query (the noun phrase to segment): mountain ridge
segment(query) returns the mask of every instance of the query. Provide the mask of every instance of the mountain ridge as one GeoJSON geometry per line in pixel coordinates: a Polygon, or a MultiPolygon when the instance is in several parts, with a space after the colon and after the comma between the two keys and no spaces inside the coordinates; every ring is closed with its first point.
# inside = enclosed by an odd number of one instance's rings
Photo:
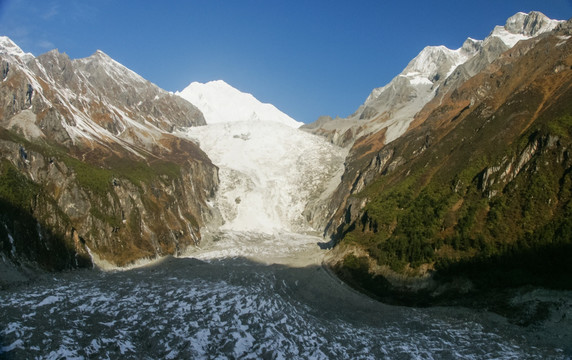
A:
{"type": "Polygon", "coordinates": [[[512,48],[504,52],[485,68],[456,87],[429,102],[415,117],[408,131],[387,146],[384,142],[385,131],[370,134],[357,140],[348,156],[343,181],[333,198],[336,214],[331,220],[329,230],[335,247],[328,262],[338,275],[360,290],[388,302],[413,305],[460,305],[491,308],[504,315],[519,317],[518,310],[510,302],[510,291],[526,285],[570,290],[569,275],[571,271],[568,260],[572,253],[570,214],[572,201],[570,194],[572,133],[570,98],[572,94],[572,24],[568,21],[539,36],[519,42],[512,48]]]}
{"type": "Polygon", "coordinates": [[[416,113],[431,99],[451,90],[453,86],[473,75],[517,42],[552,30],[563,21],[550,19],[540,12],[533,11],[528,14],[518,13],[510,17],[503,26],[496,26],[484,40],[467,39],[459,49],[452,50],[442,46],[427,46],[406,66],[404,70],[384,86],[373,89],[362,105],[348,118],[329,121],[321,121],[322,125],[308,124],[301,129],[320,135],[341,146],[350,147],[359,137],[387,128],[385,143],[389,143],[404,134],[407,130],[416,113]],[[455,81],[449,77],[459,68],[476,57],[481,61],[472,61],[472,70],[463,75],[461,81],[455,81]]]}

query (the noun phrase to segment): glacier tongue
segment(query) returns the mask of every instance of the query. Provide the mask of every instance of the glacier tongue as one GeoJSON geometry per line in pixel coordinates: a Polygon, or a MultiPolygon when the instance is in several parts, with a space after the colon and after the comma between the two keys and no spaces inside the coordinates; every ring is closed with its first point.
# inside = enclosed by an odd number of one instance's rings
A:
{"type": "Polygon", "coordinates": [[[319,198],[330,180],[343,164],[345,151],[329,143],[322,138],[276,122],[266,121],[240,121],[238,122],[218,123],[187,129],[187,135],[199,142],[200,146],[219,168],[220,185],[214,206],[220,210],[224,223],[220,230],[254,232],[268,234],[288,232],[308,232],[313,230],[301,214],[309,200],[319,198]]]}

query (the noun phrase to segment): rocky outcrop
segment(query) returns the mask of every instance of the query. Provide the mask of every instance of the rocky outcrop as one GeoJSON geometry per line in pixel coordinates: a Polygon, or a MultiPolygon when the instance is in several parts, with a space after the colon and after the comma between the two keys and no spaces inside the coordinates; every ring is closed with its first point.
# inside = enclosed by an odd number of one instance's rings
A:
{"type": "Polygon", "coordinates": [[[7,254],[26,254],[33,250],[29,243],[36,243],[37,247],[47,250],[56,248],[48,242],[58,242],[62,250],[40,256],[29,253],[26,259],[42,263],[47,258],[58,259],[57,264],[49,267],[60,268],[85,265],[92,261],[102,261],[121,266],[139,259],[169,254],[178,254],[188,246],[200,243],[200,226],[210,213],[204,201],[216,191],[216,170],[206,159],[181,164],[158,161],[151,165],[125,160],[121,165],[132,166],[132,170],[141,174],[115,173],[113,168],[102,169],[90,164],[81,164],[76,160],[63,154],[45,156],[49,149],[36,148],[33,144],[28,144],[34,151],[9,140],[1,140],[0,151],[3,155],[2,179],[8,183],[21,180],[27,196],[19,201],[10,201],[8,193],[19,188],[5,189],[5,207],[26,215],[14,217],[12,211],[4,211],[1,219],[6,231],[4,235],[14,239],[9,242],[3,241],[7,254]],[[22,233],[18,228],[28,228],[33,230],[22,233]]]}
{"type": "Polygon", "coordinates": [[[544,152],[559,149],[560,153],[557,158],[557,162],[563,162],[568,156],[568,148],[559,146],[561,141],[558,136],[550,134],[537,138],[531,142],[518,154],[509,158],[504,157],[498,165],[490,166],[484,169],[479,176],[478,181],[478,187],[489,198],[496,196],[509,183],[518,176],[518,175],[531,161],[539,152],[544,152]]]}
{"type": "Polygon", "coordinates": [[[0,250],[5,260],[16,264],[35,262],[48,269],[58,269],[99,265],[123,266],[141,259],[183,252],[186,247],[197,245],[201,240],[200,228],[212,215],[213,209],[206,204],[218,187],[218,170],[195,143],[175,131],[186,127],[205,124],[202,113],[190,103],[155,86],[99,51],[87,59],[72,60],[66,55],[53,50],[36,58],[19,50],[8,38],[2,38],[0,52],[4,78],[0,85],[0,184],[0,250]]]}
{"type": "Polygon", "coordinates": [[[320,136],[326,138],[331,143],[338,146],[346,148],[354,142],[356,136],[355,132],[360,131],[358,122],[351,119],[332,118],[328,116],[321,116],[316,122],[302,125],[300,129],[320,136]]]}

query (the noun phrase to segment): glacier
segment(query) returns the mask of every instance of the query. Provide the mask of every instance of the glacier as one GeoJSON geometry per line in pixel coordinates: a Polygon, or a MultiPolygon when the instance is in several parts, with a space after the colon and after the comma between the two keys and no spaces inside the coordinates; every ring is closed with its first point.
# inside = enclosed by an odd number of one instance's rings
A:
{"type": "Polygon", "coordinates": [[[342,164],[344,160],[345,151],[327,142],[322,138],[275,122],[255,120],[212,124],[200,127],[189,128],[185,133],[191,138],[196,140],[201,148],[219,168],[220,187],[215,201],[224,218],[222,229],[238,231],[258,231],[270,234],[278,231],[301,232],[313,230],[301,216],[307,202],[313,197],[319,196],[324,185],[342,164]]]}
{"type": "Polygon", "coordinates": [[[234,257],[245,257],[268,263],[294,260],[299,263],[319,263],[320,250],[316,243],[323,241],[319,233],[303,214],[308,204],[315,204],[326,200],[340,182],[347,150],[334,145],[323,138],[297,129],[301,124],[271,105],[261,103],[250,94],[244,93],[220,80],[202,84],[194,82],[182,91],[175,94],[191,102],[203,112],[207,125],[182,129],[176,135],[194,140],[219,169],[219,189],[211,204],[213,211],[220,214],[202,231],[203,237],[201,248],[189,248],[186,255],[201,259],[212,259],[234,257]]]}
{"type": "Polygon", "coordinates": [[[419,309],[386,305],[366,297],[341,284],[321,267],[292,268],[227,259],[209,263],[191,259],[169,258],[154,266],[121,272],[80,271],[63,273],[56,278],[48,278],[32,286],[24,286],[0,292],[0,357],[18,358],[75,359],[93,358],[174,359],[178,358],[305,359],[366,359],[389,358],[418,359],[454,358],[473,359],[483,358],[530,359],[566,358],[563,352],[530,341],[534,335],[529,329],[520,329],[486,312],[476,313],[463,308],[437,308],[419,309]]]}
{"type": "Polygon", "coordinates": [[[211,124],[187,129],[185,135],[195,140],[219,169],[219,189],[211,205],[220,213],[220,222],[211,224],[203,232],[202,249],[189,248],[189,255],[201,259],[242,256],[263,261],[274,261],[278,258],[285,257],[302,259],[309,254],[319,263],[317,257],[319,250],[317,243],[323,240],[303,215],[306,205],[311,201],[320,201],[324,192],[332,192],[340,179],[334,179],[335,186],[331,186],[332,178],[341,172],[347,151],[331,144],[322,138],[276,122],[255,120],[211,124]]]}

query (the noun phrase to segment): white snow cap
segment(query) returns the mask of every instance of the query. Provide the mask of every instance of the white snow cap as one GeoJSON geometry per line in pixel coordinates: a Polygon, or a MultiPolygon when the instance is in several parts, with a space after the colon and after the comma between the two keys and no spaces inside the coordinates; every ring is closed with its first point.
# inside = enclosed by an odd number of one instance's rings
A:
{"type": "Polygon", "coordinates": [[[520,12],[510,17],[504,26],[496,26],[489,36],[490,37],[499,37],[507,46],[512,47],[519,41],[528,39],[549,31],[553,30],[556,26],[565,21],[551,19],[536,10],[529,13],[520,12]]]}
{"type": "Polygon", "coordinates": [[[35,58],[31,53],[26,53],[7,36],[0,36],[0,54],[5,54],[13,56],[20,58],[25,61],[35,58]]]}
{"type": "Polygon", "coordinates": [[[205,83],[193,82],[183,90],[177,94],[200,109],[204,116],[207,124],[231,122],[244,121],[254,121],[259,120],[277,122],[295,128],[299,127],[304,124],[293,119],[270,104],[262,103],[249,93],[244,93],[240,91],[221,80],[218,80],[205,83]]]}

